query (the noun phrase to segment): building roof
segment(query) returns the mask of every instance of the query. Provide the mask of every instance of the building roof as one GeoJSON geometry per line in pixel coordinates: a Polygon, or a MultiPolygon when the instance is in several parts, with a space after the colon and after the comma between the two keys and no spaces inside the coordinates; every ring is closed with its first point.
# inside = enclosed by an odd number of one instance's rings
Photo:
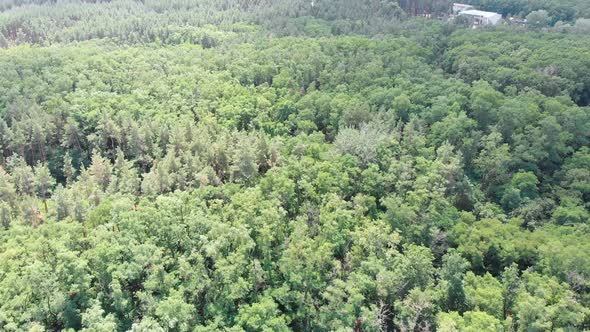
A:
{"type": "Polygon", "coordinates": [[[478,10],[467,10],[460,12],[459,15],[464,15],[479,16],[489,18],[499,15],[501,15],[501,14],[493,12],[482,11],[478,10]]]}

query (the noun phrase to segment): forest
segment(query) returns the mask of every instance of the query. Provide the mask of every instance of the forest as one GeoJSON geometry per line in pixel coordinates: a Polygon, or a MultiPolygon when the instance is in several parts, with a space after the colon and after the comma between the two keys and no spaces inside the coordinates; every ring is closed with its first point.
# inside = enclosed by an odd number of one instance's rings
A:
{"type": "Polygon", "coordinates": [[[590,331],[590,3],[586,0],[472,0],[464,2],[511,17],[530,18],[528,26],[502,25],[474,29],[449,19],[452,2],[445,0],[1,0],[0,5],[0,331],[177,332],[363,331],[521,332],[590,331]]]}

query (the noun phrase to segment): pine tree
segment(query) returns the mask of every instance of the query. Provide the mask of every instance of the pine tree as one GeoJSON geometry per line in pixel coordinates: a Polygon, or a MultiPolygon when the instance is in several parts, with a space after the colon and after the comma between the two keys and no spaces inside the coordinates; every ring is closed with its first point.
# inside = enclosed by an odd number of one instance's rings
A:
{"type": "Polygon", "coordinates": [[[38,163],[34,168],[35,182],[36,192],[38,197],[43,201],[45,213],[47,214],[48,210],[47,205],[47,201],[48,195],[50,195],[54,185],[55,185],[55,179],[52,177],[48,168],[45,164],[38,163]]]}
{"type": "Polygon", "coordinates": [[[66,185],[68,186],[72,185],[75,179],[76,175],[76,171],[72,163],[72,159],[69,153],[64,154],[63,167],[63,174],[66,180],[66,185]]]}

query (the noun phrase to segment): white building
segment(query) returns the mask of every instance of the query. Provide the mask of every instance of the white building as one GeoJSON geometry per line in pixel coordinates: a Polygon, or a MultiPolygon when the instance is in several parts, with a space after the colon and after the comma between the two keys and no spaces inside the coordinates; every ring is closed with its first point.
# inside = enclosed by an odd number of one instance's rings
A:
{"type": "Polygon", "coordinates": [[[474,26],[481,25],[495,25],[499,23],[502,19],[502,15],[498,13],[493,12],[489,12],[471,9],[462,11],[457,15],[467,18],[474,26]]]}
{"type": "Polygon", "coordinates": [[[472,9],[476,9],[471,5],[459,3],[453,3],[452,11],[454,15],[456,15],[463,11],[472,9]]]}

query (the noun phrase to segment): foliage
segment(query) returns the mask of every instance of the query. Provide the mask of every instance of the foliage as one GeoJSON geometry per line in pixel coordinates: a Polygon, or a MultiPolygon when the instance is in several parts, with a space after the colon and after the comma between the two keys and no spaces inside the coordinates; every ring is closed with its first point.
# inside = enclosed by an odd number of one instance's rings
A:
{"type": "Polygon", "coordinates": [[[509,14],[544,16],[538,31],[509,26],[486,29],[463,29],[438,19],[449,11],[449,1],[354,1],[350,0],[210,1],[65,1],[11,0],[0,6],[0,331],[14,331],[574,331],[590,329],[590,247],[588,240],[590,213],[590,48],[582,19],[559,26],[554,20],[570,21],[585,14],[585,4],[571,1],[577,12],[572,14],[552,1],[471,1],[485,8],[509,14]]]}

